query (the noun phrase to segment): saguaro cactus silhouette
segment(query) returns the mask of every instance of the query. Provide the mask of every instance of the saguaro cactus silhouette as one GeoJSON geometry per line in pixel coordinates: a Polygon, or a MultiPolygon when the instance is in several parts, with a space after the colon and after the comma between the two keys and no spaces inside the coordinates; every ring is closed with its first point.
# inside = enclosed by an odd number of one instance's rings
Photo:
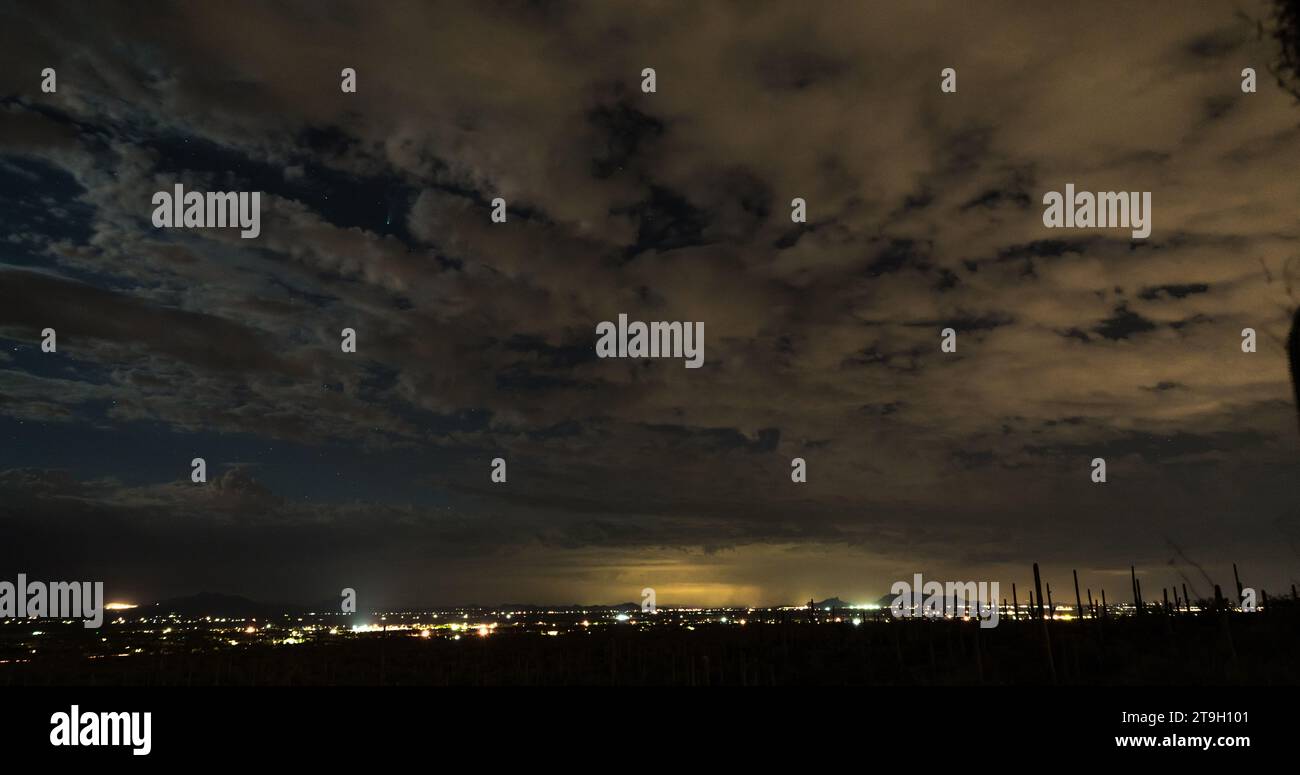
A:
{"type": "Polygon", "coordinates": [[[1300,99],[1300,0],[1274,0],[1272,18],[1268,20],[1268,27],[1273,38],[1278,45],[1277,56],[1270,69],[1276,76],[1280,86],[1300,99]]]}
{"type": "MultiPolygon", "coordinates": [[[[1274,0],[1272,16],[1260,29],[1268,29],[1277,46],[1275,59],[1269,70],[1275,75],[1280,86],[1300,100],[1300,0],[1274,0]]],[[[1297,423],[1300,428],[1300,342],[1300,307],[1295,312],[1287,345],[1291,375],[1297,408],[1297,423]]]]}

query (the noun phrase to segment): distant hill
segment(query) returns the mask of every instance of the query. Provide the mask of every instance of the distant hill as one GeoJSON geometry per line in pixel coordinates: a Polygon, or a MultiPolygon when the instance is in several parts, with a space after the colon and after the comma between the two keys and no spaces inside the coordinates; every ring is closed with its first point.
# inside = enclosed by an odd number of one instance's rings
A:
{"type": "Polygon", "coordinates": [[[814,603],[814,607],[818,609],[823,609],[830,608],[834,609],[843,608],[848,608],[851,604],[836,597],[832,597],[822,601],[814,603]]]}
{"type": "MultiPolygon", "coordinates": [[[[137,611],[144,614],[177,614],[193,616],[255,617],[266,618],[291,614],[339,612],[339,599],[330,599],[308,606],[303,605],[261,602],[237,595],[202,592],[194,595],[172,598],[142,605],[137,611]]],[[[524,604],[517,603],[491,606],[478,604],[455,606],[456,610],[573,611],[615,611],[640,612],[640,603],[625,602],[613,605],[582,605],[573,603],[560,605],[524,604]]],[[[448,607],[397,606],[392,610],[448,610],[448,607]]]]}
{"type": "Polygon", "coordinates": [[[269,617],[306,611],[302,606],[265,603],[255,601],[241,596],[216,593],[202,592],[194,595],[169,599],[152,603],[137,609],[142,613],[170,614],[237,617],[269,617]]]}
{"type": "Polygon", "coordinates": [[[598,604],[586,605],[574,603],[545,605],[541,604],[529,604],[507,603],[496,606],[483,606],[481,607],[497,610],[530,611],[543,611],[547,610],[560,611],[607,611],[611,610],[624,611],[641,611],[641,604],[632,602],[626,602],[612,605],[598,604]]]}
{"type": "MultiPolygon", "coordinates": [[[[237,618],[269,618],[288,615],[340,613],[340,599],[331,598],[307,605],[297,604],[264,602],[237,595],[206,592],[142,604],[137,612],[141,614],[177,614],[193,616],[219,616],[237,618]]],[[[496,605],[471,604],[454,606],[390,606],[389,611],[518,611],[617,612],[638,613],[643,609],[640,602],[621,602],[614,604],[557,604],[511,603],[496,605]]],[[[837,597],[832,597],[814,604],[819,610],[826,608],[842,609],[850,607],[849,603],[837,597]]],[[[373,610],[361,605],[361,612],[373,610]]]]}

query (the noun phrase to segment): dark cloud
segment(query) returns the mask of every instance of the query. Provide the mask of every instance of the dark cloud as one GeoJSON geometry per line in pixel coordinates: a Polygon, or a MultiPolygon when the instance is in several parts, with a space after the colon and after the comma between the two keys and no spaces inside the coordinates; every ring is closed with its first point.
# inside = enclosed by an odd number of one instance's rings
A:
{"type": "Polygon", "coordinates": [[[1282,90],[1239,93],[1240,67],[1272,61],[1271,44],[1234,8],[953,6],[835,4],[812,16],[778,2],[728,6],[531,3],[297,7],[249,3],[93,8],[56,2],[5,9],[6,46],[0,53],[0,198],[8,224],[0,244],[0,486],[7,540],[0,564],[102,573],[139,595],[206,588],[314,601],[363,582],[387,600],[540,599],[627,599],[647,585],[691,602],[785,602],[832,594],[875,599],[897,573],[1021,574],[1029,562],[1076,564],[1095,573],[1168,559],[1170,539],[1213,570],[1243,557],[1279,583],[1293,571],[1292,486],[1297,445],[1283,341],[1295,304],[1297,110],[1282,90]],[[191,188],[263,191],[263,235],[247,241],[222,231],[160,232],[149,225],[151,193],[180,182],[191,188]],[[1153,237],[1139,246],[1122,233],[1049,231],[1041,224],[1040,197],[1071,182],[1082,190],[1151,190],[1153,237]],[[595,358],[594,326],[617,317],[705,322],[705,367],[595,358]],[[205,488],[188,483],[188,461],[204,452],[213,470],[205,488]],[[1088,461],[1106,456],[1112,481],[1092,486],[1088,461]],[[958,68],[958,93],[939,93],[939,70],[958,68]],[[38,73],[57,66],[59,93],[41,94],[38,73]],[[340,68],[358,69],[358,93],[338,91],[340,68]],[[491,224],[487,203],[506,197],[509,222],[491,224]],[[490,483],[489,462],[509,460],[508,485],[490,483]],[[40,353],[39,332],[58,329],[59,353],[40,353]],[[790,482],[792,457],[808,459],[808,483],[790,482]],[[358,353],[339,352],[341,328],[358,331],[358,353]],[[1259,331],[1259,353],[1240,352],[1242,328],[1259,331]],[[808,200],[808,224],[789,222],[793,198],[808,200]],[[940,330],[958,331],[958,353],[939,351],[940,330]],[[655,66],[659,91],[643,95],[640,71],[655,66]]]}
{"type": "Polygon", "coordinates": [[[1155,329],[1155,324],[1121,305],[1112,316],[1093,329],[1098,334],[1106,339],[1115,340],[1128,339],[1136,335],[1155,329]]]}

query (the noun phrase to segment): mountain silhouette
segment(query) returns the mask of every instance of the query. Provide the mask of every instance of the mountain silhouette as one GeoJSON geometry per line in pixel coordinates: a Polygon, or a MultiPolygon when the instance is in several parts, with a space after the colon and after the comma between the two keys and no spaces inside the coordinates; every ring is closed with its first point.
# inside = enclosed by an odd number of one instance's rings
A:
{"type": "Polygon", "coordinates": [[[142,613],[216,616],[237,617],[269,617],[293,613],[301,613],[305,611],[303,607],[295,605],[264,603],[240,596],[216,593],[203,592],[193,595],[173,598],[152,603],[142,607],[142,613]]]}
{"type": "Polygon", "coordinates": [[[846,608],[850,607],[850,604],[837,597],[832,597],[822,601],[814,603],[813,607],[817,609],[824,609],[829,608],[831,609],[846,608]]]}

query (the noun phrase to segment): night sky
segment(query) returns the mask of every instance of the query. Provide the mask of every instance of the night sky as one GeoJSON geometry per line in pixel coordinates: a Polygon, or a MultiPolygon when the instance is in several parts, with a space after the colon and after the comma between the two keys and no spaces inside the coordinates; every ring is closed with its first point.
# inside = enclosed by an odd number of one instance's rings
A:
{"type": "Polygon", "coordinates": [[[898,579],[1029,581],[1032,561],[1064,591],[1075,567],[1084,585],[1127,600],[1131,563],[1148,591],[1186,580],[1195,595],[1231,588],[1234,560],[1247,584],[1280,590],[1300,580],[1300,446],[1283,342],[1300,294],[1300,108],[1268,72],[1275,46],[1257,27],[1268,6],[1243,3],[354,3],[24,4],[0,12],[0,577],[105,580],[108,599],[140,601],[213,590],[275,601],[325,601],[355,587],[360,606],[634,601],[653,586],[659,604],[785,604],[832,596],[874,602],[898,579]],[[231,229],[154,229],[151,196],[178,183],[199,191],[262,191],[262,235],[246,241],[231,229]],[[705,363],[597,358],[595,325],[623,313],[636,320],[703,321],[705,363]],[[1152,231],[1045,229],[1041,196],[1069,183],[1084,191],[1152,191],[1152,231]],[[207,459],[209,483],[190,482],[191,458],[207,459]],[[791,198],[807,199],[808,224],[791,223],[791,198]],[[1242,67],[1259,70],[1258,93],[1241,92],[1242,67]],[[957,68],[957,93],[940,93],[942,68],[957,68]],[[340,92],[341,68],[357,69],[357,93],[340,92]],[[40,351],[42,328],[57,329],[58,353],[40,351]],[[341,328],[357,330],[357,353],[340,352],[341,328]],[[1258,353],[1241,352],[1242,328],[1258,330],[1258,353]],[[57,94],[41,93],[42,68],[57,69],[57,94]],[[508,200],[507,223],[490,221],[492,198],[508,200]],[[492,458],[507,459],[508,482],[490,481],[492,458]],[[939,351],[944,327],[958,331],[957,353],[939,351]],[[1091,482],[1092,458],[1106,458],[1108,482],[1091,482]],[[808,482],[791,482],[793,457],[807,460],[808,482]],[[642,68],[656,68],[657,92],[641,92],[642,68]]]}

